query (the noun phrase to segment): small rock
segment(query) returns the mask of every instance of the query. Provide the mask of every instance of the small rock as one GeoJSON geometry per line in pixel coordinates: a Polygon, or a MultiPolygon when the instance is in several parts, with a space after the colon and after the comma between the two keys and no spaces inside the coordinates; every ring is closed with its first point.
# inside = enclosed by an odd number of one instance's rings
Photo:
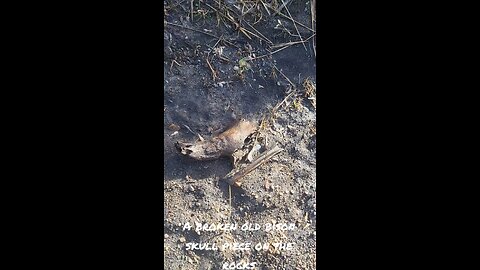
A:
{"type": "Polygon", "coordinates": [[[250,162],[252,162],[256,154],[261,147],[261,145],[260,144],[256,144],[248,154],[247,156],[247,160],[250,162]]]}
{"type": "Polygon", "coordinates": [[[184,238],[183,236],[179,238],[179,240],[182,244],[183,243],[186,241],[185,236],[184,238]]]}
{"type": "Polygon", "coordinates": [[[196,189],[195,192],[195,194],[194,194],[196,198],[202,198],[206,196],[204,195],[206,195],[204,191],[200,189],[196,189]]]}
{"type": "Polygon", "coordinates": [[[279,124],[275,122],[273,125],[274,129],[276,130],[274,131],[279,131],[279,132],[283,131],[283,127],[279,124]]]}
{"type": "Polygon", "coordinates": [[[169,125],[168,128],[173,131],[178,131],[180,130],[180,126],[177,125],[173,123],[169,125]]]}
{"type": "Polygon", "coordinates": [[[272,185],[268,182],[270,181],[265,181],[265,190],[268,190],[266,191],[270,190],[271,186],[272,185]]]}

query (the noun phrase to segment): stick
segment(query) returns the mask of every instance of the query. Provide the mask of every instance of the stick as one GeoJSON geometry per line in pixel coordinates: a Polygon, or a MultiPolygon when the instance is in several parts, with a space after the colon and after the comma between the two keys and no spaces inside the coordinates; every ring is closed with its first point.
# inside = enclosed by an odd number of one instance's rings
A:
{"type": "MultiPolygon", "coordinates": [[[[256,32],[257,32],[258,35],[256,35],[250,31],[249,30],[250,34],[255,35],[257,38],[262,39],[268,43],[271,44],[273,44],[274,43],[267,38],[260,32],[249,23],[248,22],[244,20],[244,22],[256,32]]],[[[227,13],[230,17],[227,16],[221,13],[216,9],[207,3],[203,3],[206,5],[218,13],[218,14],[227,19],[231,22],[236,25],[236,27],[240,28],[240,24],[235,21],[233,17],[227,13]]],[[[227,12],[229,11],[233,13],[235,15],[239,16],[236,12],[228,7],[226,7],[227,12]]],[[[246,30],[245,27],[244,30],[246,30]]],[[[242,32],[245,34],[243,31],[242,32]]]]}
{"type": "Polygon", "coordinates": [[[278,44],[271,47],[272,49],[275,48],[281,47],[280,49],[276,50],[261,56],[251,58],[248,60],[256,60],[265,57],[270,56],[278,52],[296,44],[303,43],[307,42],[309,40],[315,36],[317,34],[315,34],[302,41],[291,42],[287,43],[278,44]]]}
{"type": "Polygon", "coordinates": [[[212,73],[212,80],[215,81],[216,81],[217,75],[216,77],[216,73],[209,61],[208,59],[208,55],[206,58],[206,61],[212,73]]]}
{"type": "Polygon", "coordinates": [[[191,10],[191,16],[192,24],[194,19],[193,14],[193,8],[194,0],[191,0],[190,4],[191,10]]]}
{"type": "Polygon", "coordinates": [[[274,14],[273,16],[277,15],[285,6],[286,8],[286,5],[290,3],[291,0],[288,0],[286,3],[282,0],[282,4],[283,3],[279,8],[274,14]]]}
{"type": "Polygon", "coordinates": [[[303,42],[303,39],[301,35],[291,14],[289,11],[289,10],[284,1],[283,0],[281,1],[285,4],[285,8],[288,14],[292,19],[294,26],[299,37],[302,42],[303,47],[304,46],[306,52],[307,50],[306,46],[303,42]]]}
{"type": "MultiPolygon", "coordinates": [[[[280,12],[280,13],[277,14],[280,15],[285,18],[291,20],[293,22],[294,22],[308,30],[309,30],[315,33],[316,31],[305,25],[297,21],[296,21],[280,12]]],[[[274,11],[276,10],[269,5],[265,5],[268,7],[274,11]]]]}
{"type": "MultiPolygon", "coordinates": [[[[314,0],[312,1],[311,2],[311,6],[310,4],[311,10],[311,17],[312,29],[316,28],[315,27],[316,15],[315,9],[315,5],[316,1],[314,0]]],[[[313,49],[315,57],[316,59],[316,48],[315,39],[312,40],[313,49]]]]}
{"type": "Polygon", "coordinates": [[[251,24],[247,22],[249,21],[244,20],[244,22],[254,30],[261,36],[262,36],[262,38],[270,44],[272,44],[274,43],[267,38],[259,31],[251,25],[249,25],[251,24]]]}
{"type": "Polygon", "coordinates": [[[276,112],[281,105],[286,102],[286,100],[292,96],[295,92],[293,91],[283,99],[282,102],[281,102],[274,107],[272,111],[272,112],[276,112]]]}
{"type": "MultiPolygon", "coordinates": [[[[210,36],[217,39],[221,38],[217,36],[209,33],[192,28],[185,26],[173,23],[167,21],[166,24],[169,25],[178,27],[186,29],[200,33],[210,36]]],[[[224,42],[235,47],[240,49],[240,47],[232,43],[225,39],[223,39],[224,42]]]]}
{"type": "Polygon", "coordinates": [[[286,75],[285,76],[281,70],[280,70],[274,65],[273,67],[291,84],[292,87],[296,89],[296,87],[286,75]]]}
{"type": "Polygon", "coordinates": [[[238,187],[240,187],[241,183],[239,180],[258,167],[285,149],[280,148],[276,145],[275,147],[271,149],[266,151],[256,158],[252,163],[248,165],[243,169],[236,173],[231,177],[230,177],[224,180],[231,185],[238,187]]]}
{"type": "Polygon", "coordinates": [[[182,125],[187,128],[193,135],[196,135],[196,133],[194,133],[190,127],[184,124],[182,125]]]}

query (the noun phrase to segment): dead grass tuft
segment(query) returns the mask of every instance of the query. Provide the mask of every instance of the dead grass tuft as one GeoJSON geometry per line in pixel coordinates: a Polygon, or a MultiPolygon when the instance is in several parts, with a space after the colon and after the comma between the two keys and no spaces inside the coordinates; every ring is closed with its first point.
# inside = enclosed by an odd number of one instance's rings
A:
{"type": "Polygon", "coordinates": [[[311,102],[312,106],[316,109],[316,85],[314,81],[310,78],[306,78],[303,83],[303,85],[305,92],[305,97],[311,102]]]}

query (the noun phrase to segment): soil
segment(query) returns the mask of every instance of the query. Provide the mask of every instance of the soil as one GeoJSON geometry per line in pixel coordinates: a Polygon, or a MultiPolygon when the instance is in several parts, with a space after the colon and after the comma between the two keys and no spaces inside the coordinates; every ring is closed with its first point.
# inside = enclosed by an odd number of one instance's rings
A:
{"type": "Polygon", "coordinates": [[[315,102],[316,90],[314,37],[303,44],[297,43],[279,51],[278,44],[300,41],[297,30],[304,40],[312,36],[314,32],[291,22],[289,12],[294,20],[312,29],[310,2],[303,0],[293,0],[276,16],[269,5],[278,10],[279,6],[276,1],[210,1],[165,0],[164,61],[164,184],[164,265],[165,269],[232,269],[223,266],[234,261],[238,269],[247,269],[240,266],[255,263],[254,269],[316,269],[316,108],[315,102]],[[259,129],[245,141],[245,146],[234,154],[238,158],[224,157],[210,161],[198,161],[182,155],[175,147],[175,142],[194,142],[200,138],[207,139],[219,134],[242,117],[258,124],[259,129]],[[222,180],[230,172],[251,162],[246,156],[256,144],[260,146],[259,153],[277,146],[284,148],[282,152],[243,178],[241,187],[231,186],[222,180]],[[252,249],[243,251],[221,250],[187,250],[187,243],[215,243],[218,247],[232,242],[252,244],[252,249]],[[195,222],[205,224],[238,224],[237,230],[195,231],[195,222]],[[284,230],[265,231],[264,227],[275,223],[295,226],[284,230]],[[273,243],[292,243],[292,250],[276,250],[273,243]],[[260,230],[245,231],[240,229],[244,223],[262,226],[260,230]],[[257,243],[269,243],[268,249],[257,251],[253,246],[257,243]],[[186,222],[194,227],[190,230],[183,230],[186,222]],[[231,20],[237,21],[240,29],[231,20]],[[250,8],[250,12],[242,15],[250,8]]]}

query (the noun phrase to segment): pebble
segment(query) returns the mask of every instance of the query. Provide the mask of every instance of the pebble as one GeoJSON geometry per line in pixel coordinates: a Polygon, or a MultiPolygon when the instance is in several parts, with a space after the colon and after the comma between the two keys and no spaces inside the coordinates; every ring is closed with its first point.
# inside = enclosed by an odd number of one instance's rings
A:
{"type": "Polygon", "coordinates": [[[182,244],[183,243],[186,241],[185,236],[184,238],[183,236],[179,238],[179,240],[182,244]]]}
{"type": "Polygon", "coordinates": [[[168,128],[173,131],[178,131],[180,130],[180,126],[179,126],[176,124],[173,123],[169,125],[168,128]]]}

